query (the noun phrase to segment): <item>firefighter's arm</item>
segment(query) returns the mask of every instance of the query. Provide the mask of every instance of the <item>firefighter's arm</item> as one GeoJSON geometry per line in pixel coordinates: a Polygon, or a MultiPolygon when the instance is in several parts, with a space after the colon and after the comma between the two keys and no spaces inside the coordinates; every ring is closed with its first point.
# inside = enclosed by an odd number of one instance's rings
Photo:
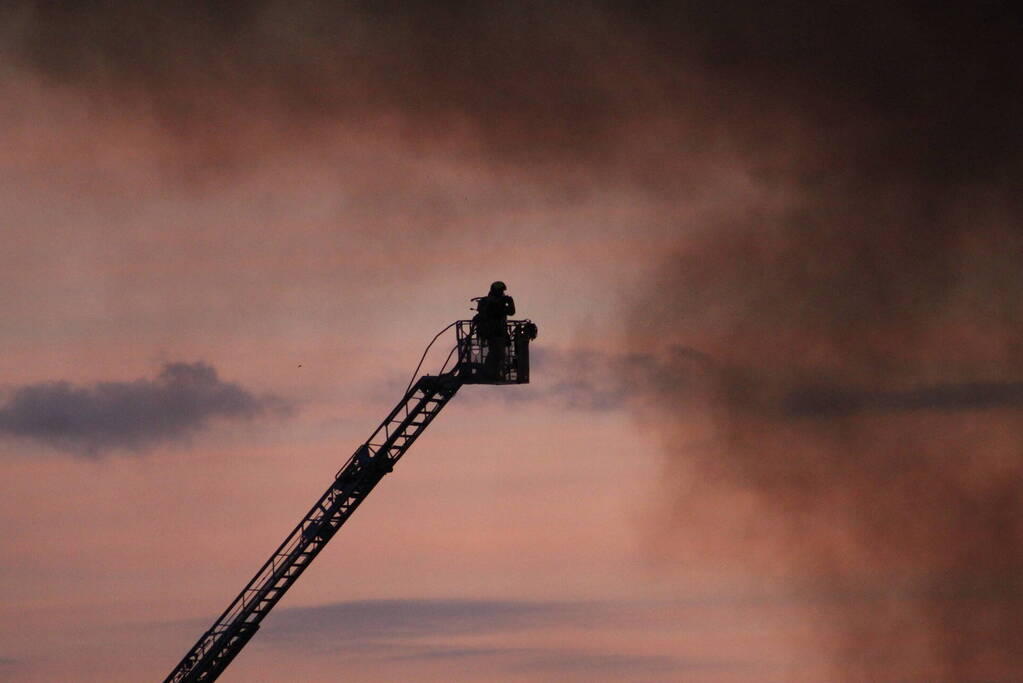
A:
{"type": "Polygon", "coordinates": [[[516,311],[514,301],[511,296],[505,295],[504,299],[505,307],[505,311],[507,315],[514,315],[516,311]]]}

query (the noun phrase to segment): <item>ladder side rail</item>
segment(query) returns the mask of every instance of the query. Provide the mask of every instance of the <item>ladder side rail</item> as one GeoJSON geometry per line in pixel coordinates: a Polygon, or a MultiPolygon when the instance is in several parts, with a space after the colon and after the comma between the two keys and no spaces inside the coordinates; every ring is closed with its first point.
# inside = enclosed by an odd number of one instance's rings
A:
{"type": "Polygon", "coordinates": [[[264,588],[277,582],[282,574],[293,564],[296,551],[302,548],[302,540],[308,530],[318,525],[325,517],[327,511],[336,506],[338,500],[351,497],[350,491],[357,482],[352,480],[352,474],[356,476],[362,472],[362,466],[350,464],[336,479],[302,519],[299,524],[284,540],[263,564],[257,573],[228,606],[214,624],[195,644],[165,683],[184,680],[180,678],[200,659],[213,649],[232,624],[244,618],[265,592],[264,588]],[[339,491],[338,481],[349,480],[343,490],[339,491]]]}
{"type": "Polygon", "coordinates": [[[165,682],[185,680],[179,677],[186,674],[199,660],[216,647],[217,643],[234,623],[242,621],[258,602],[262,589],[276,582],[292,563],[296,553],[302,546],[301,540],[307,529],[322,521],[338,499],[351,497],[350,491],[358,484],[359,475],[364,472],[359,465],[346,467],[342,472],[264,564],[209,630],[208,629],[165,682]],[[324,516],[318,516],[317,512],[324,512],[324,516]]]}
{"type": "MultiPolygon", "coordinates": [[[[447,392],[427,390],[411,411],[409,417],[402,421],[400,427],[380,449],[387,461],[379,461],[361,471],[357,491],[332,516],[321,518],[316,532],[305,546],[296,547],[289,561],[278,570],[277,574],[250,603],[249,615],[245,617],[242,623],[257,626],[265,616],[311,563],[316,556],[378,483],[392,468],[394,463],[407,451],[418,436],[447,403],[457,390],[457,386],[447,392]],[[432,412],[425,409],[430,402],[437,403],[432,412]],[[414,418],[423,415],[423,421],[417,424],[414,418]],[[296,561],[303,556],[307,558],[301,565],[296,561]],[[279,586],[275,584],[283,579],[284,583],[279,586]],[[402,444],[395,443],[404,437],[402,444]],[[266,596],[273,589],[273,596],[266,596]],[[417,428],[409,432],[413,424],[417,428]]],[[[230,638],[226,648],[230,648],[235,644],[230,638]]],[[[237,648],[243,646],[246,641],[238,641],[237,648]]]]}
{"type": "Polygon", "coordinates": [[[425,398],[423,406],[431,400],[436,401],[437,405],[432,411],[426,411],[421,408],[406,419],[402,426],[402,435],[405,439],[403,443],[399,445],[392,444],[389,449],[383,452],[390,469],[399,460],[454,395],[460,387],[461,383],[455,383],[449,388],[441,388],[431,395],[425,398]],[[409,431],[408,427],[421,414],[424,420],[416,425],[416,429],[404,436],[409,431]]]}
{"type": "MultiPolygon", "coordinates": [[[[410,402],[418,403],[415,394],[422,391],[425,374],[409,389],[403,397],[371,434],[363,445],[369,448],[372,454],[375,454],[379,447],[378,439],[381,432],[387,433],[387,427],[402,410],[406,410],[410,402]]],[[[355,453],[346,461],[338,471],[337,477],[356,459],[360,449],[357,449],[355,453]]],[[[384,440],[391,438],[388,433],[384,440]]]]}
{"type": "MultiPolygon", "coordinates": [[[[329,510],[335,499],[341,496],[356,483],[348,476],[338,476],[332,484],[263,565],[242,591],[207,631],[188,655],[194,654],[211,646],[216,636],[220,635],[246,605],[252,601],[247,597],[254,589],[265,581],[264,576],[272,576],[280,568],[283,558],[290,556],[297,542],[305,531],[316,519],[319,511],[329,510]],[[349,480],[339,486],[341,479],[349,480]]],[[[354,468],[354,474],[358,474],[358,469],[354,468]]],[[[181,663],[185,664],[188,656],[181,663]]]]}
{"type": "MultiPolygon", "coordinates": [[[[214,645],[219,636],[233,623],[249,602],[248,594],[258,591],[263,585],[274,581],[274,575],[282,564],[278,564],[282,557],[290,557],[307,528],[320,521],[316,513],[321,510],[328,510],[334,505],[338,490],[337,481],[342,479],[346,473],[358,474],[359,468],[352,466],[360,449],[357,449],[338,473],[334,482],[313,506],[228,607],[182,661],[179,666],[186,665],[189,658],[196,655],[200,656],[214,645]]],[[[367,446],[398,413],[412,401],[416,392],[422,389],[422,379],[405,395],[372,434],[366,444],[367,446]]],[[[168,678],[166,683],[178,679],[168,678]]]]}
{"type": "Polygon", "coordinates": [[[371,463],[376,464],[377,454],[383,453],[388,462],[385,468],[360,461],[357,457],[362,447],[348,460],[331,485],[209,630],[204,634],[164,682],[215,680],[208,675],[225,666],[253,635],[260,622],[363,500],[456,392],[460,384],[455,381],[445,390],[427,386],[428,382],[424,375],[408,392],[374,432],[371,441],[404,409],[407,415],[376,449],[366,443],[373,457],[371,463]],[[281,579],[285,579],[268,600],[267,595],[281,579]],[[433,411],[426,411],[425,407],[432,402],[437,403],[433,411]],[[418,415],[424,415],[422,423],[413,424],[418,415]],[[209,668],[204,665],[204,660],[212,658],[209,668]],[[303,563],[297,563],[302,556],[308,559],[303,563]],[[314,534],[308,534],[311,528],[318,529],[314,534]],[[414,401],[414,406],[410,411],[407,406],[414,401]],[[416,392],[423,393],[416,401],[416,392]]]}
{"type": "Polygon", "coordinates": [[[260,626],[254,625],[250,628],[240,629],[233,646],[220,657],[213,661],[207,670],[196,671],[183,680],[183,683],[197,683],[201,681],[214,681],[234,659],[244,646],[255,634],[260,626]]]}
{"type": "Polygon", "coordinates": [[[183,683],[214,680],[248,642],[259,627],[261,622],[312,562],[326,544],[383,477],[386,472],[365,472],[369,476],[363,480],[357,493],[343,512],[339,512],[339,518],[336,526],[330,525],[328,530],[317,531],[316,537],[320,540],[311,539],[306,548],[300,548],[293,554],[293,559],[268,586],[272,585],[283,579],[285,583],[278,587],[272,596],[263,595],[249,603],[251,607],[223,632],[223,643],[209,650],[209,655],[202,664],[182,679],[183,683]],[[300,564],[293,560],[303,556],[308,559],[300,564]]]}
{"type": "Polygon", "coordinates": [[[394,433],[381,447],[374,458],[363,466],[363,471],[370,476],[361,480],[357,495],[353,495],[338,507],[331,516],[322,519],[317,535],[323,536],[322,530],[332,536],[384,475],[392,470],[394,464],[409,448],[461,386],[457,384],[446,389],[425,392],[394,433]],[[426,410],[426,406],[433,401],[437,406],[432,410],[426,410]],[[418,416],[423,416],[422,422],[415,421],[418,416]],[[329,525],[328,531],[323,529],[323,525],[329,525]]]}
{"type": "Polygon", "coordinates": [[[428,394],[432,393],[425,386],[429,376],[424,376],[419,378],[403,399],[381,423],[371,436],[367,443],[371,448],[373,457],[398,436],[402,425],[406,424],[410,418],[409,403],[413,404],[413,411],[424,402],[429,400],[428,394]],[[383,441],[378,441],[378,437],[382,432],[384,436],[383,441]],[[392,434],[391,425],[398,425],[392,434]],[[399,419],[398,414],[404,411],[405,415],[399,419]],[[416,393],[423,394],[417,398],[416,393]]]}
{"type": "Polygon", "coordinates": [[[164,682],[184,680],[179,676],[187,673],[197,661],[213,648],[218,640],[246,609],[251,602],[249,595],[270,580],[282,565],[281,558],[290,556],[293,550],[289,550],[300,538],[307,523],[315,514],[317,510],[331,503],[335,492],[333,484],[320,498],[310,511],[270,557],[228,607],[192,648],[172,674],[164,682]]]}
{"type": "Polygon", "coordinates": [[[278,571],[278,576],[268,583],[263,593],[250,602],[249,614],[244,617],[238,616],[237,623],[230,628],[224,644],[213,653],[208,672],[197,672],[194,678],[190,676],[185,681],[215,680],[207,675],[222,670],[252,636],[262,620],[283,596],[284,592],[293,584],[332,537],[400,457],[410,448],[415,439],[457,391],[457,386],[446,392],[426,392],[403,423],[401,430],[384,444],[380,452],[388,454],[388,462],[362,470],[358,489],[343,511],[339,509],[333,518],[322,520],[320,528],[305,548],[295,549],[292,561],[278,571]],[[394,443],[405,433],[419,415],[423,415],[424,419],[402,444],[394,443]],[[274,594],[268,598],[265,593],[281,578],[285,579],[284,584],[275,588],[274,594]],[[438,405],[431,411],[425,410],[425,406],[432,401],[438,405]],[[308,558],[304,563],[296,564],[296,559],[304,555],[308,558]],[[244,631],[239,635],[239,627],[245,627],[244,631]],[[395,457],[389,457],[393,449],[395,457]]]}

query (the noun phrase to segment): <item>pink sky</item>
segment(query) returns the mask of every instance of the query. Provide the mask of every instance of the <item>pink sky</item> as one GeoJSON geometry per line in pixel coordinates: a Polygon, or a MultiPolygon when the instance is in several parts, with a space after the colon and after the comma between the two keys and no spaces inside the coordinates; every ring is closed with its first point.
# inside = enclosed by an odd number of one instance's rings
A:
{"type": "Polygon", "coordinates": [[[969,11],[927,14],[887,5],[853,10],[797,3],[776,12],[758,8],[498,5],[373,6],[246,1],[192,13],[156,2],[54,8],[26,1],[0,13],[0,350],[0,523],[4,532],[0,568],[0,681],[160,681],[235,595],[399,398],[425,343],[499,278],[540,330],[529,387],[465,387],[289,593],[222,681],[655,681],[1018,680],[1023,664],[1011,646],[1019,626],[1023,374],[1018,197],[1019,141],[1013,61],[1000,52],[1016,34],[969,11]],[[31,420],[72,404],[87,431],[31,420]]]}
{"type": "MultiPolygon", "coordinates": [[[[6,533],[2,630],[4,678],[16,681],[153,679],[165,675],[324,488],[333,473],[393,405],[425,342],[448,321],[469,316],[469,301],[498,277],[507,281],[523,315],[540,323],[539,349],[616,348],[623,334],[616,316],[622,283],[636,279],[660,237],[655,226],[636,244],[634,229],[650,209],[627,190],[579,200],[445,153],[409,153],[385,133],[355,130],[312,154],[282,152],[199,189],[168,179],[161,167],[166,143],[142,121],[98,114],[70,95],[66,106],[18,128],[13,147],[24,163],[7,164],[4,203],[10,217],[4,254],[6,388],[59,379],[80,385],[154,377],[165,361],[207,362],[226,380],[294,403],[292,416],[218,422],[182,440],[84,458],[16,437],[0,442],[6,489],[1,512],[6,533]]],[[[786,600],[765,609],[745,570],[698,566],[680,572],[661,562],[651,529],[659,511],[658,448],[621,410],[573,411],[549,394],[555,379],[538,363],[532,387],[467,387],[278,608],[290,629],[275,637],[275,614],[224,680],[335,680],[339,666],[354,680],[601,679],[674,680],[690,671],[709,680],[744,680],[767,671],[781,681],[791,664],[765,620],[781,618],[794,633],[801,629],[786,600]],[[358,628],[332,621],[303,626],[301,609],[366,604],[398,622],[395,633],[369,631],[365,652],[337,641],[360,640],[358,628]],[[504,624],[494,604],[524,614],[504,624]],[[517,393],[528,400],[505,402],[500,393],[517,393]],[[480,624],[465,631],[463,612],[480,624]]],[[[40,107],[50,108],[54,92],[36,91],[40,107]]]]}

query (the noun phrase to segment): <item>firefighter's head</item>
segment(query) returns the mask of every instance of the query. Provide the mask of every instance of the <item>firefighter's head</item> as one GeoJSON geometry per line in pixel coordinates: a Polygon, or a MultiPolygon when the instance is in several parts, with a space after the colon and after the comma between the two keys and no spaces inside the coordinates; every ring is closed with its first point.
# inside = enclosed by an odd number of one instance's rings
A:
{"type": "Polygon", "coordinates": [[[490,289],[490,295],[498,296],[503,295],[506,289],[505,283],[501,281],[496,281],[491,284],[490,289]]]}

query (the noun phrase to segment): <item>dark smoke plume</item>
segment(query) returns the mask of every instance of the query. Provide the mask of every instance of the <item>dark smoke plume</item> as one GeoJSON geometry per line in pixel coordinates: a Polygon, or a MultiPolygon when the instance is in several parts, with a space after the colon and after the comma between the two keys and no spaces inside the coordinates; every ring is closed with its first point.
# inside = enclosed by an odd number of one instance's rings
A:
{"type": "Polygon", "coordinates": [[[513,402],[534,400],[546,401],[561,409],[598,412],[615,411],[648,395],[651,387],[664,384],[666,389],[694,400],[700,398],[708,376],[719,377],[723,370],[714,366],[713,360],[697,350],[680,347],[669,347],[665,357],[651,353],[639,352],[611,353],[579,348],[568,350],[539,347],[530,353],[532,384],[525,392],[501,395],[500,400],[513,402]]]}
{"type": "Polygon", "coordinates": [[[836,680],[1019,680],[1023,670],[1023,423],[1020,383],[1023,379],[1023,222],[1017,187],[1021,173],[1021,65],[1011,54],[1020,20],[1007,6],[992,4],[937,10],[912,5],[837,9],[797,2],[751,9],[728,3],[698,24],[703,41],[697,56],[714,74],[758,93],[757,111],[740,95],[733,100],[746,117],[798,132],[790,155],[766,143],[750,149],[748,160],[778,197],[684,234],[631,312],[631,345],[680,344],[705,350],[723,367],[740,369],[707,385],[701,405],[664,382],[649,385],[641,417],[663,427],[680,524],[713,524],[716,500],[754,500],[754,508],[732,528],[732,551],[836,593],[857,592],[876,597],[838,617],[821,617],[821,633],[832,654],[836,680]]]}
{"type": "Polygon", "coordinates": [[[981,411],[993,408],[1023,408],[1023,382],[974,382],[970,383],[938,385],[899,391],[851,391],[833,387],[807,387],[793,392],[786,400],[785,408],[792,416],[824,417],[863,412],[899,412],[925,410],[954,411],[973,410],[981,411]]]}
{"type": "Polygon", "coordinates": [[[249,419],[269,411],[279,412],[285,405],[277,398],[256,396],[237,384],[221,381],[212,366],[199,363],[167,363],[156,380],[140,379],[130,382],[102,382],[90,388],[76,387],[67,382],[49,382],[18,388],[0,411],[0,434],[30,438],[52,447],[80,455],[93,456],[116,449],[138,452],[153,444],[182,438],[203,428],[213,418],[249,419]]]}
{"type": "MultiPolygon", "coordinates": [[[[173,161],[230,171],[260,154],[297,146],[314,149],[369,129],[412,151],[434,146],[529,182],[562,202],[584,201],[618,191],[645,209],[639,240],[651,232],[672,242],[626,310],[628,353],[661,358],[662,371],[650,373],[651,362],[611,364],[627,381],[610,385],[592,408],[616,403],[625,393],[664,439],[679,513],[672,524],[684,530],[740,499],[757,505],[720,543],[760,568],[765,555],[822,590],[883,596],[820,624],[840,680],[1023,680],[1023,543],[1023,421],[1016,407],[1023,374],[1023,203],[1018,188],[1023,169],[1023,61],[1018,57],[1021,22],[1011,3],[813,2],[595,2],[574,4],[446,2],[222,2],[201,7],[111,0],[98,2],[11,4],[0,19],[1,77],[80,96],[98,121],[128,113],[152,118],[173,144],[155,145],[173,161]],[[713,362],[681,361],[665,348],[697,348],[713,362]]],[[[557,391],[570,402],[592,400],[594,388],[567,380],[557,391]]]]}

